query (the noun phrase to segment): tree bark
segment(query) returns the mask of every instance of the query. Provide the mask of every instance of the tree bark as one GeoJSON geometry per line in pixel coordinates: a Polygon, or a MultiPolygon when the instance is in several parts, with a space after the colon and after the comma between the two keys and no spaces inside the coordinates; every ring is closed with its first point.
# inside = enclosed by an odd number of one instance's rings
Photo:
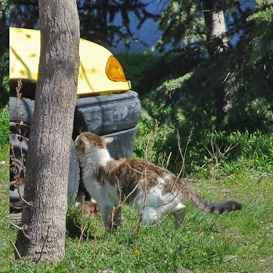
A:
{"type": "Polygon", "coordinates": [[[30,256],[33,261],[42,260],[57,261],[63,258],[65,254],[65,223],[67,207],[67,187],[71,141],[76,96],[77,82],[79,67],[79,41],[80,35],[78,14],[75,0],[64,0],[60,1],[50,0],[39,0],[39,10],[41,37],[41,47],[38,79],[31,133],[30,136],[27,163],[27,180],[25,184],[25,198],[27,202],[22,213],[21,228],[18,232],[16,246],[21,256],[30,256]]]}
{"type": "Polygon", "coordinates": [[[226,48],[228,47],[228,39],[226,35],[226,28],[223,9],[223,1],[221,0],[203,0],[203,9],[205,21],[207,29],[207,38],[208,46],[207,46],[209,54],[211,55],[217,52],[222,51],[226,48]]]}

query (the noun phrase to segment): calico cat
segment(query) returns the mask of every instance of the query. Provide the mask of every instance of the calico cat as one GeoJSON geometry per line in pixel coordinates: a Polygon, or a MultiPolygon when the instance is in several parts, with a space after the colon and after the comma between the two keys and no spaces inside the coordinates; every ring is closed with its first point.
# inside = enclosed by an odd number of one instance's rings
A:
{"type": "Polygon", "coordinates": [[[223,214],[235,210],[241,210],[243,205],[233,200],[218,204],[212,203],[203,199],[186,185],[183,181],[167,170],[157,166],[145,160],[141,160],[129,158],[122,158],[118,160],[112,159],[106,147],[114,139],[110,137],[101,137],[88,132],[84,132],[79,135],[75,142],[75,146],[81,165],[83,172],[83,182],[87,191],[98,203],[106,231],[111,232],[113,227],[117,227],[120,223],[121,209],[121,204],[127,204],[132,206],[137,209],[141,217],[142,223],[147,224],[160,221],[163,215],[170,213],[175,214],[175,228],[179,227],[184,218],[186,209],[180,202],[184,199],[191,201],[195,206],[206,213],[223,214]]]}

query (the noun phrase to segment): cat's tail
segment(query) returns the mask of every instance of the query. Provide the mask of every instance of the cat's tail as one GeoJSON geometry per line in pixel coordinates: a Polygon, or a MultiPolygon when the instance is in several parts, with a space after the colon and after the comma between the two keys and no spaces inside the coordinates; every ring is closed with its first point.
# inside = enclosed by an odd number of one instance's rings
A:
{"type": "Polygon", "coordinates": [[[223,203],[214,203],[206,200],[201,197],[191,189],[184,184],[183,187],[185,187],[182,192],[182,196],[186,199],[193,203],[196,207],[203,211],[207,213],[218,214],[224,214],[234,210],[240,210],[244,207],[241,203],[231,200],[227,201],[223,203]]]}

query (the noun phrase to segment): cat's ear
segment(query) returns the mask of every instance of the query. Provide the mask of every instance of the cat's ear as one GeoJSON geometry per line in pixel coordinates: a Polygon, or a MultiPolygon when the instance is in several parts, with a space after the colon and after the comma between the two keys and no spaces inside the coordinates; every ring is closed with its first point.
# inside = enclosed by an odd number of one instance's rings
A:
{"type": "Polygon", "coordinates": [[[104,137],[104,138],[106,145],[107,145],[113,141],[115,139],[112,137],[104,137]]]}

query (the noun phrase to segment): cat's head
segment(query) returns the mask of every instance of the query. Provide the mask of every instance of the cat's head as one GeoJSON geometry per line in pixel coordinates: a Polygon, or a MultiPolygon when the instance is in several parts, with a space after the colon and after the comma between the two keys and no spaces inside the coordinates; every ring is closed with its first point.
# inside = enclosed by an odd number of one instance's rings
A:
{"type": "Polygon", "coordinates": [[[75,141],[75,148],[79,156],[80,155],[84,155],[91,152],[91,153],[94,152],[101,150],[106,150],[106,148],[107,144],[111,143],[114,139],[113,137],[101,137],[95,134],[88,132],[84,132],[79,135],[78,136],[75,141]]]}

